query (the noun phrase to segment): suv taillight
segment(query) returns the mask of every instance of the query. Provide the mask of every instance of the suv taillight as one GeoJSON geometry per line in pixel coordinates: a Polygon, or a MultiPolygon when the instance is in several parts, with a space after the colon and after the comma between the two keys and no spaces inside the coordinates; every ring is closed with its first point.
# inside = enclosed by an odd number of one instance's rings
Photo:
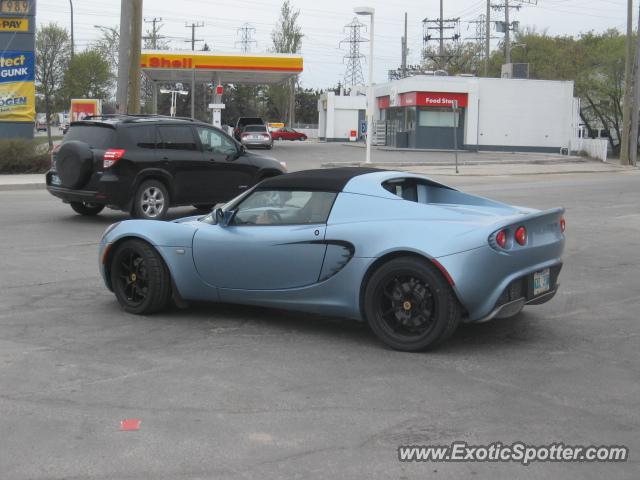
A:
{"type": "Polygon", "coordinates": [[[109,149],[105,151],[103,158],[103,169],[107,169],[111,167],[117,163],[125,154],[126,150],[122,149],[109,149]]]}

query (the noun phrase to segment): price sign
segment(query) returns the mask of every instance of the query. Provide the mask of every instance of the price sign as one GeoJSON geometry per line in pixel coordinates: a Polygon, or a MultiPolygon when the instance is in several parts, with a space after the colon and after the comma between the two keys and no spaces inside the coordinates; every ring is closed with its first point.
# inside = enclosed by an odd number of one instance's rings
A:
{"type": "Polygon", "coordinates": [[[31,10],[31,0],[0,0],[0,13],[11,14],[28,14],[31,10]]]}

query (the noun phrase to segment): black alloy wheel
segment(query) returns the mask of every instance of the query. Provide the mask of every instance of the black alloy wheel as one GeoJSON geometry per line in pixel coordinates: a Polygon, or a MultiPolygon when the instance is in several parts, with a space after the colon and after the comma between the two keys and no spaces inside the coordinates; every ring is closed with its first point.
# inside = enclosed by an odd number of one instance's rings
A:
{"type": "Polygon", "coordinates": [[[111,264],[111,282],[113,290],[119,303],[125,311],[137,314],[150,314],[162,309],[166,306],[171,296],[171,286],[169,272],[164,262],[158,253],[152,246],[141,240],[127,240],[116,249],[111,264]]]}
{"type": "Polygon", "coordinates": [[[460,320],[460,310],[458,302],[452,289],[439,271],[425,259],[414,257],[400,257],[391,260],[378,268],[370,278],[365,289],[364,300],[365,315],[374,333],[385,343],[395,349],[406,351],[415,351],[424,350],[442,343],[453,334],[460,320]]]}

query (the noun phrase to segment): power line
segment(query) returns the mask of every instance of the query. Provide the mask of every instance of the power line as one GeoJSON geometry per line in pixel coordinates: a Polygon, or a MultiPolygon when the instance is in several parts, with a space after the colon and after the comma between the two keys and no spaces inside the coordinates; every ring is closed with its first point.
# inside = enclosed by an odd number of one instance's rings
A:
{"type": "Polygon", "coordinates": [[[348,34],[347,38],[343,39],[340,44],[349,43],[349,53],[343,57],[347,62],[344,78],[345,85],[364,85],[364,74],[363,76],[361,61],[364,55],[360,53],[360,43],[369,41],[361,37],[360,29],[367,27],[361,23],[355,16],[352,21],[343,28],[348,34]]]}
{"type": "Polygon", "coordinates": [[[201,42],[204,40],[200,39],[196,39],[195,36],[195,32],[196,28],[200,28],[204,27],[204,22],[198,22],[196,23],[190,23],[192,24],[185,23],[185,28],[190,28],[191,30],[191,39],[189,40],[185,40],[185,42],[187,42],[191,43],[191,50],[195,52],[195,43],[197,42],[201,42]]]}
{"type": "Polygon", "coordinates": [[[257,46],[257,41],[253,39],[256,29],[246,22],[245,24],[236,31],[240,34],[240,40],[235,42],[236,48],[239,43],[242,53],[246,53],[250,52],[252,45],[257,46]]]}

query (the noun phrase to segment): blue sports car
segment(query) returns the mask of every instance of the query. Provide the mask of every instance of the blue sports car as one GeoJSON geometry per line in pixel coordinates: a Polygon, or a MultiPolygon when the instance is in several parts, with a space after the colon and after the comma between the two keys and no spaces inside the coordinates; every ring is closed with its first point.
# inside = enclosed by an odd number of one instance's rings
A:
{"type": "Polygon", "coordinates": [[[506,204],[461,192],[420,175],[364,168],[340,168],[297,172],[266,179],[207,216],[190,217],[170,222],[131,219],[109,226],[100,243],[99,266],[106,284],[126,311],[144,315],[164,309],[172,299],[179,307],[189,301],[213,301],[256,305],[347,317],[368,322],[375,334],[390,347],[410,352],[436,346],[452,334],[460,322],[482,322],[495,317],[509,317],[518,314],[524,306],[548,302],[557,292],[565,225],[562,207],[541,211],[506,204]]]}

